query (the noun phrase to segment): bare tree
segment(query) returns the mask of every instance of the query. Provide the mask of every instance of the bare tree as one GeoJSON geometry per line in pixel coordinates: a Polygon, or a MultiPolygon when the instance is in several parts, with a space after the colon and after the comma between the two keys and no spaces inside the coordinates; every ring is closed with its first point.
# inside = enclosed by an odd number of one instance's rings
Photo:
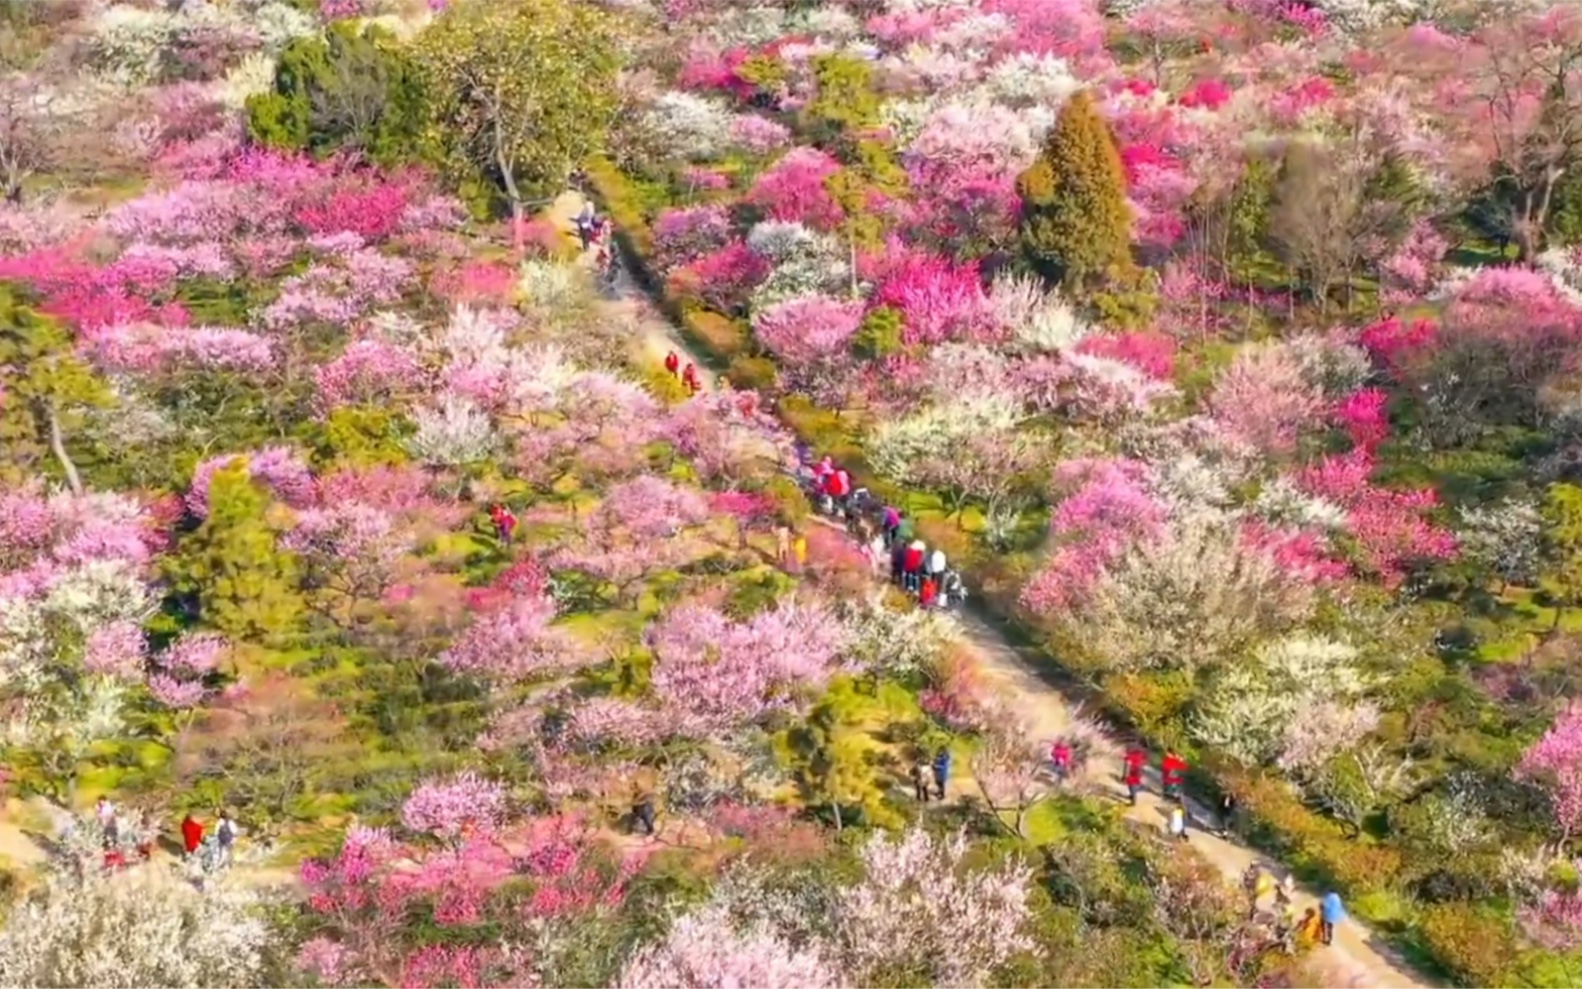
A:
{"type": "Polygon", "coordinates": [[[1493,220],[1508,232],[1524,261],[1542,249],[1543,233],[1559,182],[1576,163],[1582,148],[1582,11],[1564,6],[1544,15],[1496,19],[1478,32],[1482,61],[1478,73],[1482,99],[1476,103],[1483,150],[1491,165],[1493,220]]]}
{"type": "Polygon", "coordinates": [[[0,81],[0,188],[8,202],[21,203],[24,182],[36,174],[49,171],[59,161],[60,141],[67,119],[55,90],[39,74],[15,73],[0,81]]]}
{"type": "Polygon", "coordinates": [[[1362,195],[1365,181],[1362,167],[1337,151],[1311,142],[1299,141],[1288,147],[1277,178],[1269,218],[1268,239],[1277,257],[1307,286],[1320,311],[1327,311],[1329,293],[1337,280],[1357,262],[1361,248],[1358,236],[1365,208],[1362,195]]]}

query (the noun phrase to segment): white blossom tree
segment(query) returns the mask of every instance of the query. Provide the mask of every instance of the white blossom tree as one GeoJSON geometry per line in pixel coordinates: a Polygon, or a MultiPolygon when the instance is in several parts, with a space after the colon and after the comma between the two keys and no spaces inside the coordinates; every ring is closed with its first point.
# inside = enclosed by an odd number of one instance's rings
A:
{"type": "Polygon", "coordinates": [[[979,986],[1016,953],[1031,950],[1034,944],[1024,931],[1033,914],[1027,901],[1033,876],[1029,867],[1013,861],[992,869],[968,870],[963,861],[970,845],[964,833],[941,839],[915,828],[897,837],[876,834],[859,853],[865,868],[865,879],[842,892],[837,907],[839,943],[849,972],[859,984],[874,984],[881,973],[906,974],[938,985],[979,986]]]}
{"type": "Polygon", "coordinates": [[[10,912],[0,936],[0,985],[78,987],[247,987],[280,984],[270,968],[275,946],[269,925],[260,913],[266,902],[256,893],[224,882],[210,882],[202,892],[162,868],[143,866],[115,874],[92,868],[58,870],[10,912]]]}

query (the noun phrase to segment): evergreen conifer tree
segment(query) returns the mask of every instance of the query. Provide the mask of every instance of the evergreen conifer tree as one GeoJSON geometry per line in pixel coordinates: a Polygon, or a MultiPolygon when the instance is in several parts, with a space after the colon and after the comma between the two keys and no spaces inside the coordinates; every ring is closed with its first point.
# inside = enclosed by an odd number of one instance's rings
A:
{"type": "Polygon", "coordinates": [[[1130,268],[1131,211],[1127,202],[1124,170],[1109,128],[1086,93],[1080,91],[1065,104],[1038,160],[1017,179],[1023,205],[1021,241],[1028,259],[1047,277],[1077,288],[1114,270],[1130,268]]]}

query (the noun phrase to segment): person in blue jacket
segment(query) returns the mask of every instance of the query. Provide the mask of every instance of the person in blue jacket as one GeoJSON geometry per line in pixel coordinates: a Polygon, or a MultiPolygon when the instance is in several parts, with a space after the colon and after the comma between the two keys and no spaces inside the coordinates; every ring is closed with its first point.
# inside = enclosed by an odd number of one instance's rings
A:
{"type": "Polygon", "coordinates": [[[936,754],[933,764],[933,773],[938,792],[938,800],[944,800],[951,766],[951,756],[948,748],[942,747],[936,754]]]}
{"type": "Polygon", "coordinates": [[[1320,936],[1321,944],[1332,945],[1335,925],[1345,920],[1347,915],[1339,895],[1332,891],[1325,894],[1321,902],[1321,925],[1320,936]]]}

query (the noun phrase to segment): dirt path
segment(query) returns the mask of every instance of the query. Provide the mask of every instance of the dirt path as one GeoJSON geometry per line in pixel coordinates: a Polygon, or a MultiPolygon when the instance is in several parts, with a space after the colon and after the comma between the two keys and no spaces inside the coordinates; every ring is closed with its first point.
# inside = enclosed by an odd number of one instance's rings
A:
{"type": "MultiPolygon", "coordinates": [[[[662,367],[666,354],[673,350],[686,362],[694,363],[705,390],[714,389],[717,381],[702,356],[689,348],[678,330],[663,314],[631,274],[629,263],[623,260],[620,272],[606,302],[608,307],[639,330],[633,342],[635,358],[641,366],[662,367]]],[[[580,213],[586,200],[582,194],[568,190],[556,198],[549,208],[548,217],[556,226],[574,236],[575,230],[574,220],[580,213]]],[[[581,263],[590,267],[594,264],[594,250],[583,252],[581,263]]]]}
{"type": "MultiPolygon", "coordinates": [[[[1080,705],[1038,674],[1038,663],[1019,654],[1003,633],[969,610],[958,616],[983,680],[1006,696],[1040,739],[1052,740],[1069,730],[1080,705]]],[[[1360,985],[1375,989],[1403,989],[1438,985],[1412,969],[1397,952],[1356,920],[1337,926],[1334,945],[1320,950],[1338,985],[1360,985]]],[[[1188,797],[1190,847],[1220,870],[1228,883],[1238,886],[1248,866],[1255,862],[1278,876],[1288,871],[1283,865],[1231,839],[1219,838],[1206,829],[1217,825],[1215,813],[1188,797]]],[[[656,365],[671,348],[704,369],[704,362],[687,348],[678,330],[664,319],[640,287],[625,273],[616,287],[614,305],[627,307],[645,331],[641,342],[656,365]]],[[[1122,801],[1126,797],[1119,775],[1121,744],[1107,734],[1091,758],[1101,790],[1122,801]]],[[[1151,777],[1150,788],[1126,814],[1129,819],[1164,830],[1169,807],[1159,795],[1159,780],[1151,777]]],[[[568,230],[585,199],[574,192],[558,198],[550,213],[568,230]]],[[[1326,891],[1299,885],[1293,900],[1298,915],[1317,904],[1326,891]]]]}
{"type": "MultiPolygon", "coordinates": [[[[968,612],[961,616],[964,631],[985,680],[1003,690],[1041,738],[1053,740],[1069,728],[1079,705],[1036,673],[1036,667],[980,616],[968,612]]],[[[1370,989],[1403,989],[1438,985],[1414,971],[1395,950],[1355,920],[1336,927],[1334,945],[1318,949],[1337,977],[1337,984],[1366,986],[1370,989]]],[[[1250,864],[1256,863],[1276,876],[1288,871],[1279,862],[1205,829],[1217,826],[1217,814],[1189,797],[1186,803],[1190,820],[1189,839],[1192,849],[1222,872],[1228,881],[1237,885],[1250,864]]],[[[1104,792],[1123,802],[1127,796],[1119,775],[1121,744],[1108,736],[1093,756],[1102,766],[1095,776],[1104,792]]],[[[1126,817],[1151,827],[1164,829],[1170,807],[1159,795],[1161,782],[1151,773],[1148,792],[1140,795],[1137,806],[1126,811],[1126,817]]],[[[1309,907],[1317,908],[1323,890],[1298,885],[1293,901],[1298,916],[1309,907]]]]}

